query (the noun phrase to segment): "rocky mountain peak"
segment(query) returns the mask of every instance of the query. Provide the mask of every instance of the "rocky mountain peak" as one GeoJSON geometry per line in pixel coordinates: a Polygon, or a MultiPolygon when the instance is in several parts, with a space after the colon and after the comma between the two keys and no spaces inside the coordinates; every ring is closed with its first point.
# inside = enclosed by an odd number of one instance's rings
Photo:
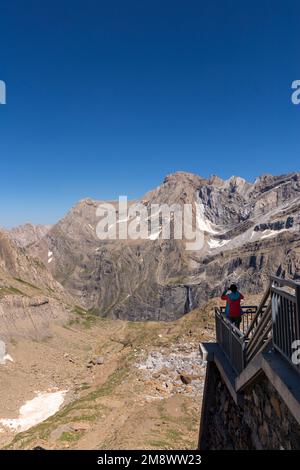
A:
{"type": "Polygon", "coordinates": [[[37,242],[46,235],[46,233],[50,230],[51,226],[50,224],[46,225],[40,225],[42,224],[35,225],[31,223],[25,223],[25,224],[17,226],[8,231],[10,238],[15,241],[16,244],[21,247],[26,247],[32,244],[37,242]]]}
{"type": "Polygon", "coordinates": [[[216,175],[212,175],[208,180],[208,184],[213,186],[220,187],[224,185],[224,180],[218,176],[216,175]]]}
{"type": "Polygon", "coordinates": [[[179,172],[175,172],[168,175],[164,178],[163,184],[172,183],[184,183],[189,184],[200,185],[203,181],[207,181],[205,179],[193,173],[178,171],[179,172]]]}
{"type": "Polygon", "coordinates": [[[241,192],[247,184],[249,187],[250,185],[245,179],[238,176],[232,176],[228,181],[228,185],[230,186],[232,190],[241,192]]]}

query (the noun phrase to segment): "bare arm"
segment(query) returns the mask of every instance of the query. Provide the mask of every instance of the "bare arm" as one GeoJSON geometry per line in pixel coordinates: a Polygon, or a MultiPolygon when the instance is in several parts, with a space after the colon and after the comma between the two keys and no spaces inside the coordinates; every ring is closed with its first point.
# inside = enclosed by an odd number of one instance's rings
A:
{"type": "Polygon", "coordinates": [[[225,289],[221,297],[221,300],[227,301],[228,299],[227,293],[227,289],[225,289]]]}

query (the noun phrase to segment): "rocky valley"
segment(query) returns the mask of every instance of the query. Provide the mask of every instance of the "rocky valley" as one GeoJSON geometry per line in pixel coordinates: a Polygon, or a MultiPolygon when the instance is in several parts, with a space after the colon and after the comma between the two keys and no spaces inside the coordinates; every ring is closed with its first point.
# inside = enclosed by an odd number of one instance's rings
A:
{"type": "Polygon", "coordinates": [[[207,309],[192,312],[176,322],[130,322],[95,317],[78,308],[73,320],[63,325],[53,325],[47,338],[42,341],[19,339],[9,344],[9,352],[13,360],[0,367],[0,447],[7,449],[32,449],[38,445],[46,449],[159,449],[195,448],[197,444],[202,391],[204,383],[205,364],[200,360],[199,341],[213,339],[213,303],[207,309]],[[61,397],[62,401],[56,401],[56,408],[51,407],[51,400],[61,397]]]}

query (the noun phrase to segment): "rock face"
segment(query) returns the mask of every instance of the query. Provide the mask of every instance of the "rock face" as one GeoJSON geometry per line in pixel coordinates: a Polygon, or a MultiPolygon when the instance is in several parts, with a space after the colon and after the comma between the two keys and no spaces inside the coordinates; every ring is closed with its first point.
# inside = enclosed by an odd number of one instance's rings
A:
{"type": "Polygon", "coordinates": [[[23,249],[14,244],[6,233],[0,231],[0,340],[7,341],[17,337],[40,339],[46,337],[49,333],[49,328],[52,322],[65,323],[71,316],[70,310],[75,301],[64,289],[53,277],[39,259],[28,256],[23,249]]]}
{"type": "Polygon", "coordinates": [[[27,224],[20,225],[11,229],[8,233],[10,237],[18,246],[22,247],[26,247],[33,244],[38,242],[42,238],[43,238],[50,229],[52,225],[34,225],[30,223],[25,223],[27,224]]]}
{"type": "Polygon", "coordinates": [[[61,220],[48,231],[44,237],[28,249],[29,254],[39,257],[46,264],[56,280],[60,282],[71,295],[77,297],[85,307],[105,316],[133,320],[169,320],[178,318],[193,308],[206,302],[209,297],[218,296],[226,283],[237,282],[245,293],[254,294],[262,292],[270,274],[300,278],[300,173],[279,176],[263,175],[252,184],[237,176],[225,181],[215,176],[205,179],[193,174],[180,172],[167,176],[161,186],[145,194],[139,202],[149,209],[152,204],[178,205],[170,216],[172,234],[175,217],[184,204],[198,204],[199,211],[197,222],[203,235],[203,242],[199,250],[186,251],[185,240],[162,240],[159,236],[143,240],[99,240],[96,234],[96,227],[99,220],[95,212],[100,202],[89,199],[82,200],[61,220]]]}

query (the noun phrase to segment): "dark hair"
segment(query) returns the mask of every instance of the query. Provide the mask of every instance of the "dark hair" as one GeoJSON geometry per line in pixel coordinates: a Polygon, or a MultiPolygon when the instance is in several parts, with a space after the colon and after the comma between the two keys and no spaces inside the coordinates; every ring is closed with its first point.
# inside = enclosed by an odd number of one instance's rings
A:
{"type": "Polygon", "coordinates": [[[229,289],[234,293],[238,291],[236,290],[238,290],[236,285],[234,284],[232,284],[229,289]]]}

